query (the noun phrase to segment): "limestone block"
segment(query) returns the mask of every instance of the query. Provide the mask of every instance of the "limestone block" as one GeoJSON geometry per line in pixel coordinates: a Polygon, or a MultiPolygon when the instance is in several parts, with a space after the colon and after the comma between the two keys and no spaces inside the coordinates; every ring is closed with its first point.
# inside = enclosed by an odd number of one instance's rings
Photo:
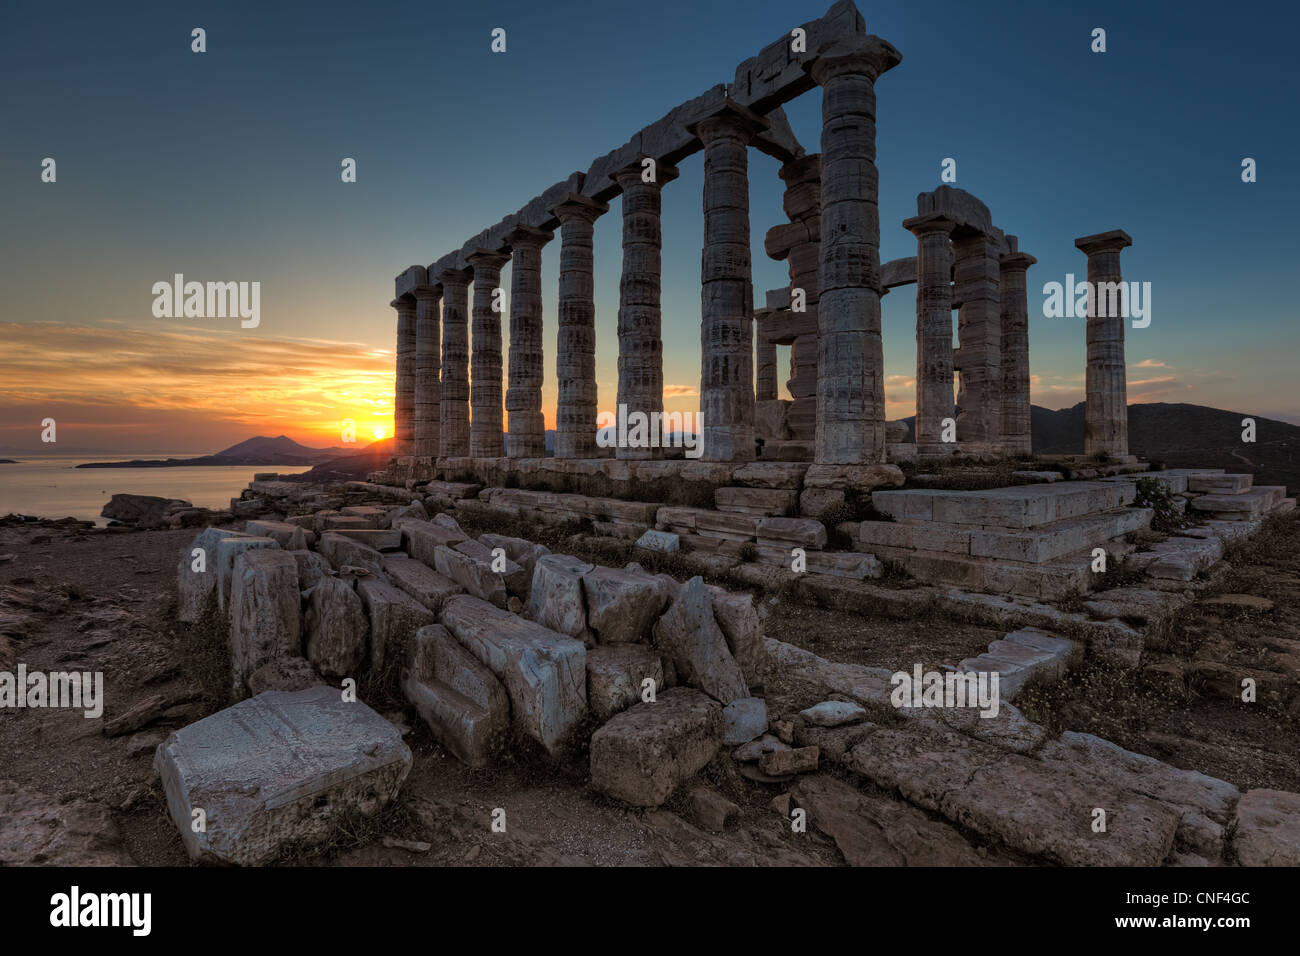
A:
{"type": "Polygon", "coordinates": [[[595,567],[566,555],[546,555],[536,561],[528,606],[528,616],[542,626],[584,641],[589,635],[583,577],[595,567]]]}
{"type": "MultiPolygon", "coordinates": [[[[745,592],[733,592],[710,584],[708,590],[710,595],[714,617],[726,640],[728,648],[749,684],[758,684],[762,682],[767,662],[762,623],[752,594],[745,592]]],[[[674,599],[679,587],[673,589],[674,599]]]]}
{"type": "Polygon", "coordinates": [[[178,621],[193,623],[199,620],[207,601],[216,596],[218,577],[218,544],[227,537],[246,537],[242,532],[229,532],[214,528],[206,528],[181,552],[177,568],[178,596],[178,621]],[[202,551],[202,571],[194,571],[196,558],[193,552],[197,549],[202,551]]]}
{"type": "MultiPolygon", "coordinates": [[[[222,538],[217,541],[215,566],[217,578],[218,605],[223,611],[228,609],[231,593],[235,562],[238,556],[247,551],[258,549],[278,548],[278,544],[270,538],[242,535],[222,538]]],[[[212,555],[208,554],[208,569],[213,567],[212,555]]]]}
{"type": "Polygon", "coordinates": [[[635,644],[607,644],[588,649],[586,662],[588,705],[593,716],[599,720],[604,721],[642,700],[644,680],[653,679],[656,696],[665,690],[662,662],[657,652],[647,646],[635,644]]]}
{"type": "Polygon", "coordinates": [[[341,579],[326,576],[311,592],[305,617],[307,658],[321,674],[330,677],[355,677],[365,656],[369,625],[361,600],[353,589],[341,579]]]}
{"type": "Polygon", "coordinates": [[[424,563],[403,555],[391,554],[384,556],[384,571],[389,580],[435,614],[439,611],[447,598],[454,594],[463,593],[464,589],[453,581],[437,572],[424,563]]]}
{"type": "Polygon", "coordinates": [[[637,547],[668,553],[680,551],[680,537],[674,533],[650,529],[644,532],[636,542],[637,547]]]}
{"type": "Polygon", "coordinates": [[[715,620],[711,596],[701,577],[694,577],[681,587],[676,599],[654,627],[654,643],[671,659],[680,678],[723,703],[750,696],[743,672],[728,648],[725,637],[715,620]]]}
{"type": "Polygon", "coordinates": [[[235,694],[242,697],[246,690],[248,676],[269,660],[280,656],[299,656],[301,643],[300,599],[297,564],[291,555],[279,549],[263,548],[242,552],[235,560],[232,578],[230,647],[235,694]]]}
{"type": "Polygon", "coordinates": [[[378,551],[361,542],[352,539],[335,532],[327,531],[321,537],[317,549],[331,564],[337,570],[347,566],[363,568],[375,575],[383,576],[384,556],[378,551]]]}
{"type": "Polygon", "coordinates": [[[744,744],[763,735],[768,730],[768,715],[765,701],[760,698],[741,698],[732,701],[723,708],[724,732],[723,746],[735,746],[744,744]]]}
{"type": "Polygon", "coordinates": [[[792,510],[796,502],[796,492],[784,489],[769,489],[729,486],[716,489],[714,499],[717,510],[759,516],[784,516],[792,510]]]}
{"type": "Polygon", "coordinates": [[[400,529],[337,529],[331,532],[361,543],[377,551],[397,551],[402,549],[402,535],[400,529]]]}
{"type": "Polygon", "coordinates": [[[595,567],[581,576],[587,612],[587,624],[598,642],[603,644],[643,642],[650,640],[653,624],[668,603],[669,597],[662,583],[655,577],[645,574],[640,575],[607,567],[595,567]]]}
{"type": "Polygon", "coordinates": [[[435,621],[432,611],[403,591],[377,578],[364,578],[357,583],[357,591],[369,620],[370,646],[370,668],[380,673],[393,654],[412,644],[416,630],[435,621]]]}
{"type": "Polygon", "coordinates": [[[302,550],[308,548],[310,542],[307,537],[307,533],[301,527],[285,522],[266,520],[252,520],[245,523],[245,533],[251,536],[270,537],[284,550],[302,550]]]}
{"type": "Polygon", "coordinates": [[[465,535],[439,526],[431,522],[414,519],[402,519],[393,525],[401,531],[403,546],[409,556],[433,568],[436,549],[441,546],[450,547],[466,539],[465,535]]]}
{"type": "Polygon", "coordinates": [[[721,705],[701,692],[676,686],[659,695],[654,703],[639,703],[614,717],[596,732],[591,738],[591,774],[593,787],[600,792],[633,805],[653,807],[662,805],[679,785],[708,763],[718,751],[724,731],[721,705]]]}
{"type": "Polygon", "coordinates": [[[827,536],[825,525],[818,521],[808,518],[767,517],[759,520],[757,528],[758,544],[773,547],[792,547],[796,546],[808,549],[821,549],[826,546],[827,536]]]}
{"type": "Polygon", "coordinates": [[[317,687],[292,693],[270,691],[176,731],[158,748],[154,763],[165,792],[169,812],[191,859],[253,866],[271,862],[284,845],[310,846],[329,839],[338,823],[353,814],[373,815],[395,797],[410,768],[411,755],[394,726],[361,702],[344,702],[337,688],[317,687]],[[198,833],[192,825],[196,808],[204,811],[206,828],[198,833]]]}
{"type": "Polygon", "coordinates": [[[416,633],[411,664],[402,679],[404,693],[426,722],[435,738],[469,766],[485,766],[505,742],[509,724],[509,699],[505,689],[488,668],[466,650],[440,625],[427,625],[416,633]]]}
{"type": "Polygon", "coordinates": [[[434,552],[434,566],[437,572],[465,589],[468,593],[502,608],[506,608],[509,597],[504,577],[492,570],[490,560],[486,562],[449,547],[439,545],[434,552]]]}
{"type": "Polygon", "coordinates": [[[552,753],[557,752],[586,714],[586,649],[582,643],[465,594],[450,598],[442,610],[442,624],[503,683],[510,698],[513,725],[552,753]]]}

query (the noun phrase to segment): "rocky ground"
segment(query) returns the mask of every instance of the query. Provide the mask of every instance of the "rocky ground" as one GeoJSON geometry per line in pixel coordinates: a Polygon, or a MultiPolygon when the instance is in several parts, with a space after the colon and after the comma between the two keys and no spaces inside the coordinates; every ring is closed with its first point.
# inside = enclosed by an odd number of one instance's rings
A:
{"type": "MultiPolygon", "coordinates": [[[[153,750],[166,733],[223,707],[228,663],[220,631],[175,623],[175,563],[194,530],[92,530],[73,525],[0,525],[0,669],[103,671],[107,688],[103,721],[70,710],[0,710],[0,860],[0,864],[66,860],[182,865],[188,862],[152,768],[153,750]],[[45,848],[31,837],[61,819],[64,845],[45,848]]],[[[916,807],[825,759],[822,772],[775,785],[747,778],[725,749],[699,776],[712,796],[695,796],[687,786],[658,811],[631,810],[591,791],[582,754],[560,768],[523,755],[483,771],[466,768],[433,741],[420,720],[391,699],[369,702],[406,731],[415,762],[396,804],[376,818],[346,822],[334,844],[307,854],[286,854],[285,862],[326,865],[744,864],[749,865],[935,864],[1016,864],[1030,860],[916,807]],[[787,815],[791,790],[798,805],[815,808],[808,833],[793,833],[787,815]],[[493,810],[505,810],[506,833],[492,832],[493,810]],[[737,807],[719,811],[719,793],[737,807]]],[[[1231,555],[1232,572],[1181,612],[1135,673],[1085,667],[1049,689],[1029,691],[1017,701],[1026,715],[1050,728],[1086,731],[1181,768],[1199,770],[1240,787],[1300,791],[1300,717],[1269,703],[1268,682],[1297,678],[1300,645],[1300,519],[1293,515],[1274,520],[1256,540],[1231,555]],[[1260,704],[1245,704],[1227,692],[1242,666],[1260,675],[1260,704]]],[[[799,605],[765,594],[766,635],[834,661],[892,669],[956,663],[1003,636],[996,628],[932,619],[876,619],[799,605]]],[[[777,678],[763,689],[774,712],[788,712],[826,699],[826,688],[777,678]]],[[[602,562],[621,567],[622,554],[602,562]]]]}

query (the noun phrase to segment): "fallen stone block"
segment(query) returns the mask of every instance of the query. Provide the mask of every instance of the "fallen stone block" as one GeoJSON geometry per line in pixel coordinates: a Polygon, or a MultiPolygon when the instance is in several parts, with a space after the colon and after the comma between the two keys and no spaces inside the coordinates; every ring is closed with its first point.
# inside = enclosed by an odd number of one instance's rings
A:
{"type": "Polygon", "coordinates": [[[316,586],[323,577],[329,576],[331,569],[329,562],[321,555],[315,551],[303,550],[297,550],[289,552],[296,562],[298,570],[298,586],[300,591],[307,591],[316,586]]]}
{"type": "Polygon", "coordinates": [[[490,549],[500,548],[504,549],[509,559],[519,565],[525,573],[527,580],[523,583],[524,591],[520,595],[522,599],[527,599],[537,560],[551,553],[544,545],[534,543],[525,539],[495,534],[482,534],[478,540],[490,549]]]}
{"type": "Polygon", "coordinates": [[[299,656],[301,645],[300,597],[297,564],[289,553],[276,548],[251,550],[240,553],[234,563],[231,602],[230,649],[235,693],[238,698],[246,694],[248,676],[271,659],[284,656],[299,656]]]}
{"type": "Polygon", "coordinates": [[[656,696],[665,689],[663,667],[659,656],[652,648],[636,644],[612,644],[598,646],[588,649],[586,658],[588,707],[595,718],[604,721],[642,700],[645,680],[652,680],[656,696]]]}
{"type": "Polygon", "coordinates": [[[241,532],[224,531],[214,528],[207,528],[198,534],[188,547],[181,552],[178,567],[178,621],[193,623],[199,621],[208,599],[215,598],[218,582],[218,544],[227,537],[247,537],[241,532]],[[197,550],[202,551],[200,570],[194,570],[199,557],[193,554],[197,550]]]}
{"type": "Polygon", "coordinates": [[[435,620],[434,614],[426,607],[401,590],[377,578],[366,578],[357,582],[357,591],[369,620],[370,668],[379,673],[396,653],[397,660],[404,656],[403,649],[412,645],[416,631],[435,620]]]}
{"type": "Polygon", "coordinates": [[[330,677],[356,677],[365,656],[369,625],[361,600],[351,586],[340,578],[326,577],[312,590],[305,615],[306,639],[306,657],[321,674],[330,677]]]}
{"type": "Polygon", "coordinates": [[[436,614],[450,596],[465,591],[462,587],[422,562],[404,555],[391,554],[384,557],[384,572],[391,582],[436,614]]]}
{"type": "Polygon", "coordinates": [[[732,701],[723,708],[724,730],[723,746],[737,746],[748,742],[765,734],[768,729],[768,715],[765,701],[760,698],[740,698],[732,701]]]}
{"type": "Polygon", "coordinates": [[[403,546],[409,556],[424,563],[430,567],[435,567],[435,555],[437,548],[441,546],[450,547],[467,539],[463,533],[454,532],[430,522],[409,518],[405,518],[393,523],[393,527],[401,530],[403,546]]]}
{"type": "Polygon", "coordinates": [[[601,793],[637,806],[656,807],[662,805],[681,783],[690,778],[717,754],[723,735],[722,706],[699,691],[678,687],[668,689],[652,703],[639,703],[611,719],[592,736],[590,749],[592,786],[601,793]]]}
{"type": "Polygon", "coordinates": [[[501,608],[506,608],[509,596],[503,576],[493,571],[490,565],[457,550],[440,545],[434,552],[434,566],[438,573],[452,580],[465,589],[470,595],[489,602],[501,608]]]}
{"type": "Polygon", "coordinates": [[[402,678],[403,692],[423,718],[436,739],[461,760],[471,766],[485,766],[505,742],[510,719],[509,700],[506,690],[489,669],[463,647],[440,625],[427,625],[416,633],[411,665],[402,678]]]}
{"type": "Polygon", "coordinates": [[[327,531],[320,538],[317,549],[337,570],[347,566],[363,568],[377,576],[383,577],[384,556],[378,551],[361,542],[335,532],[327,531]]]}
{"type": "Polygon", "coordinates": [[[267,691],[294,692],[316,686],[323,686],[324,682],[304,657],[277,657],[264,664],[250,675],[247,681],[250,695],[256,696],[267,691]]]}
{"type": "MultiPolygon", "coordinates": [[[[218,605],[221,610],[228,611],[236,557],[245,552],[257,549],[278,549],[278,544],[271,538],[246,536],[224,537],[217,542],[216,563],[218,605]]],[[[209,566],[211,569],[211,555],[209,555],[209,566]]]]}
{"type": "Polygon", "coordinates": [[[311,542],[302,528],[290,523],[262,519],[246,521],[245,532],[251,536],[271,537],[283,550],[306,550],[311,542]]]}
{"type": "Polygon", "coordinates": [[[471,558],[492,573],[500,575],[505,585],[508,594],[525,598],[529,595],[531,573],[509,558],[507,550],[503,547],[491,548],[478,541],[470,539],[452,546],[452,549],[471,558]]]}
{"type": "Polygon", "coordinates": [[[760,771],[771,776],[779,777],[816,771],[818,765],[820,752],[818,746],[805,746],[781,750],[776,750],[763,754],[758,761],[760,771]]]}
{"type": "Polygon", "coordinates": [[[672,661],[680,678],[723,703],[750,696],[744,675],[728,648],[725,638],[714,617],[711,596],[701,577],[693,577],[683,586],[667,611],[654,626],[654,642],[672,661]]]}
{"type": "Polygon", "coordinates": [[[411,756],[397,729],[362,702],[344,702],[338,689],[318,687],[291,693],[268,691],[175,732],[158,748],[153,764],[161,779],[171,817],[189,854],[195,860],[244,865],[268,864],[285,845],[310,846],[329,840],[339,822],[354,813],[372,815],[393,799],[410,770],[411,756]],[[203,810],[205,828],[198,833],[193,826],[196,810],[203,810]]]}
{"type": "Polygon", "coordinates": [[[644,532],[636,541],[636,546],[650,550],[666,553],[672,553],[680,550],[680,537],[676,533],[651,529],[644,532]]]}
{"type": "Polygon", "coordinates": [[[648,641],[655,621],[663,611],[670,597],[662,583],[653,576],[605,567],[595,567],[581,576],[587,612],[587,625],[600,643],[632,643],[648,641]]]}
{"type": "MultiPolygon", "coordinates": [[[[733,592],[710,584],[708,587],[715,619],[726,640],[728,648],[749,684],[762,683],[767,661],[762,622],[755,604],[753,595],[747,592],[733,592]]],[[[679,588],[675,586],[671,594],[674,599],[679,588]]]]}
{"type": "Polygon", "coordinates": [[[586,714],[586,647],[577,641],[473,597],[459,594],[446,601],[440,622],[503,683],[511,701],[512,723],[551,753],[557,752],[586,714]]]}
{"type": "Polygon", "coordinates": [[[589,637],[583,577],[594,570],[594,566],[567,555],[553,555],[539,558],[535,565],[528,607],[528,616],[544,627],[586,641],[589,637]]]}

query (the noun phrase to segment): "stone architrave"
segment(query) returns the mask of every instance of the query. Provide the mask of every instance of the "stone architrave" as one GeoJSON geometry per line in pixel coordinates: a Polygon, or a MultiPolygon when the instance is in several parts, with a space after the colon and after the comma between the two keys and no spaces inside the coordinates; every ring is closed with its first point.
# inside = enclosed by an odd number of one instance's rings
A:
{"type": "Polygon", "coordinates": [[[416,329],[414,419],[414,453],[417,457],[438,458],[440,443],[440,352],[441,342],[439,309],[442,293],[441,286],[416,286],[413,292],[416,298],[416,329]]]}
{"type": "Polygon", "coordinates": [[[821,185],[821,230],[818,317],[818,395],[815,458],[817,464],[867,464],[883,462],[885,454],[885,416],[880,295],[878,173],[875,165],[876,111],[874,84],[878,77],[901,61],[901,53],[877,36],[856,36],[824,45],[803,65],[822,89],[821,185]]]}
{"type": "Polygon", "coordinates": [[[502,344],[501,313],[492,308],[498,297],[501,269],[510,259],[510,255],[481,248],[469,255],[466,260],[474,272],[470,390],[471,418],[469,455],[474,458],[498,458],[504,456],[502,366],[502,344]]]}
{"type": "Polygon", "coordinates": [[[953,344],[951,289],[952,252],[949,237],[955,224],[940,214],[928,214],[905,220],[903,225],[917,237],[916,358],[916,400],[915,441],[919,455],[936,456],[943,454],[943,421],[954,416],[953,375],[953,344]]]}
{"type": "Polygon", "coordinates": [[[444,289],[442,335],[442,373],[440,403],[440,454],[450,459],[469,455],[469,367],[468,296],[469,274],[464,270],[454,269],[445,271],[438,277],[444,289]]]}
{"type": "Polygon", "coordinates": [[[510,312],[510,338],[508,362],[508,385],[505,395],[507,418],[506,453],[509,458],[542,458],[545,454],[545,429],[542,408],[542,388],[544,377],[544,346],[541,283],[541,248],[554,237],[553,232],[520,225],[506,237],[512,249],[510,312]]]}
{"type": "Polygon", "coordinates": [[[1075,245],[1088,256],[1087,275],[1090,290],[1086,331],[1087,363],[1086,368],[1085,455],[1127,458],[1128,450],[1124,312],[1125,297],[1120,262],[1121,251],[1132,244],[1131,238],[1121,229],[1075,239],[1075,245]]]}
{"type": "Polygon", "coordinates": [[[558,390],[555,451],[555,458],[594,458],[596,453],[597,386],[595,375],[595,319],[593,265],[593,237],[595,220],[609,210],[608,205],[578,194],[572,194],[550,210],[561,223],[561,242],[556,362],[558,390]]]}
{"type": "Polygon", "coordinates": [[[398,312],[396,354],[396,377],[394,407],[395,423],[395,437],[394,454],[398,456],[411,456],[414,452],[415,366],[416,358],[416,302],[413,297],[403,296],[392,301],[391,305],[398,312]]]}
{"type": "MultiPolygon", "coordinates": [[[[678,177],[678,169],[660,162],[649,166],[638,160],[611,175],[622,191],[623,235],[623,269],[620,281],[618,383],[617,404],[627,407],[628,413],[640,412],[651,422],[653,414],[663,412],[663,361],[661,295],[661,190],[665,184],[678,177]]],[[[647,447],[616,447],[616,457],[623,459],[646,459],[660,457],[661,437],[656,434],[647,434],[647,447]]]]}

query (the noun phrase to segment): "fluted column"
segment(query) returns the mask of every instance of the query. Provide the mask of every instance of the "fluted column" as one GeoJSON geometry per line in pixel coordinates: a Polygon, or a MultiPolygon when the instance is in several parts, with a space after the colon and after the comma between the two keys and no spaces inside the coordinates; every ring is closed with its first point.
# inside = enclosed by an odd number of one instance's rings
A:
{"type": "Polygon", "coordinates": [[[826,48],[806,67],[822,90],[821,181],[821,232],[818,319],[818,395],[815,460],[819,464],[868,464],[884,461],[885,454],[885,412],[881,331],[878,187],[874,81],[902,59],[896,48],[876,36],[840,40],[826,48]]]}
{"type": "Polygon", "coordinates": [[[1113,285],[1122,283],[1120,251],[1133,243],[1131,239],[1122,229],[1108,232],[1075,239],[1075,245],[1088,256],[1087,275],[1092,293],[1089,297],[1086,331],[1087,364],[1086,373],[1085,454],[1092,456],[1128,457],[1128,448],[1124,314],[1122,309],[1111,307],[1124,303],[1123,292],[1111,295],[1113,285]]]}
{"type": "Polygon", "coordinates": [[[953,387],[952,302],[951,283],[952,255],[949,237],[955,223],[936,213],[907,219],[902,225],[917,237],[916,359],[916,388],[915,441],[920,455],[937,456],[956,449],[950,445],[946,450],[942,442],[943,419],[952,417],[954,412],[953,387]]]}
{"type": "Polygon", "coordinates": [[[973,450],[995,455],[1001,449],[1002,398],[999,238],[978,233],[953,239],[955,294],[961,302],[958,314],[958,350],[955,360],[959,383],[957,403],[957,438],[964,444],[970,443],[973,450]]]}
{"type": "Polygon", "coordinates": [[[561,243],[557,332],[557,381],[558,389],[555,458],[593,458],[596,454],[597,388],[595,374],[595,323],[593,261],[594,220],[608,211],[608,205],[577,194],[572,194],[551,210],[561,223],[561,243]]]}
{"type": "Polygon", "coordinates": [[[703,436],[702,459],[712,461],[743,461],[755,458],[753,362],[753,297],[751,267],[747,150],[751,137],[767,123],[738,105],[730,104],[691,128],[704,145],[704,245],[702,255],[701,391],[700,404],[703,436]]]}
{"type": "Polygon", "coordinates": [[[413,292],[416,298],[416,332],[414,411],[414,454],[418,457],[438,458],[440,443],[440,328],[439,307],[443,291],[437,286],[416,286],[413,292]]]}
{"type": "Polygon", "coordinates": [[[440,452],[443,457],[466,457],[469,453],[469,394],[468,271],[458,269],[445,271],[437,276],[444,289],[442,335],[442,356],[440,408],[440,452]]]}
{"type": "MultiPolygon", "coordinates": [[[[652,414],[663,412],[663,378],[661,292],[661,188],[679,176],[677,168],[661,163],[654,165],[654,181],[645,181],[646,171],[639,160],[611,175],[622,191],[623,235],[623,260],[618,318],[619,345],[617,403],[626,406],[629,413],[641,411],[650,421],[652,414]]],[[[660,456],[660,436],[652,433],[649,437],[651,447],[616,447],[616,457],[624,459],[647,459],[660,456]]]]}
{"type": "Polygon", "coordinates": [[[1017,251],[1000,257],[1000,300],[1001,304],[1002,438],[1004,453],[1010,457],[1024,457],[1032,454],[1027,287],[1027,268],[1037,262],[1036,257],[1017,251]]]}
{"type": "Polygon", "coordinates": [[[755,312],[756,340],[756,375],[755,398],[758,402],[776,400],[778,393],[777,354],[776,345],[763,335],[763,319],[772,314],[769,310],[763,309],[755,312]]]}
{"type": "Polygon", "coordinates": [[[792,293],[796,289],[803,290],[805,312],[797,318],[810,330],[796,338],[791,347],[789,380],[787,384],[792,400],[788,418],[789,426],[795,438],[811,442],[815,439],[817,412],[819,278],[821,238],[821,154],[811,154],[784,163],[778,173],[787,186],[783,195],[783,208],[791,222],[802,227],[805,238],[794,242],[785,250],[792,293]]]}
{"type": "Polygon", "coordinates": [[[469,455],[475,458],[494,458],[504,456],[502,364],[502,317],[492,307],[496,291],[500,286],[500,270],[510,259],[509,255],[481,248],[469,255],[467,261],[474,273],[474,288],[471,331],[472,335],[470,390],[471,419],[469,455]]]}
{"type": "Polygon", "coordinates": [[[507,418],[506,453],[509,458],[540,458],[545,456],[545,431],[542,407],[542,388],[544,376],[544,347],[541,284],[541,248],[554,237],[553,232],[519,225],[506,237],[512,248],[510,312],[510,340],[508,360],[508,384],[505,395],[507,418]]]}
{"type": "Polygon", "coordinates": [[[394,454],[398,456],[411,456],[414,452],[415,361],[416,343],[416,304],[413,298],[403,296],[392,301],[391,305],[397,310],[398,316],[396,341],[396,374],[394,408],[395,422],[395,439],[394,454]]]}

